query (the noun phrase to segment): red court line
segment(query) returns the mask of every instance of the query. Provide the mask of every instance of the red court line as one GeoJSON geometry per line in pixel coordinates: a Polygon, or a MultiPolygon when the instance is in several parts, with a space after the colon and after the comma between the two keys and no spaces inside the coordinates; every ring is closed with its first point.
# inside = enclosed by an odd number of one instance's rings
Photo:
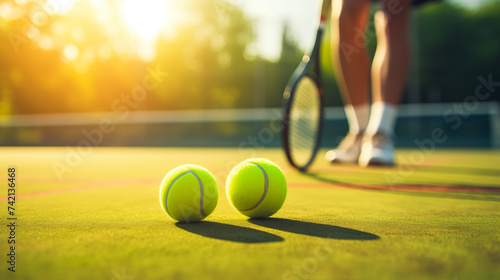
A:
{"type": "Polygon", "coordinates": [[[451,186],[429,185],[396,185],[392,186],[388,185],[351,185],[345,184],[323,183],[289,183],[288,186],[291,187],[316,187],[320,188],[331,187],[339,187],[356,189],[369,190],[401,191],[417,191],[440,192],[485,192],[500,193],[500,187],[490,187],[468,186],[451,186]]]}
{"type": "MultiPolygon", "coordinates": [[[[133,184],[142,183],[152,183],[154,180],[155,184],[158,180],[146,179],[136,179],[134,180],[127,179],[123,180],[114,180],[97,183],[66,188],[55,189],[16,195],[16,199],[21,199],[33,197],[50,195],[66,193],[81,191],[107,188],[124,186],[128,186],[133,184]]],[[[5,201],[8,199],[8,195],[3,197],[0,197],[0,201],[5,201]]]]}
{"type": "MultiPolygon", "coordinates": [[[[288,186],[294,188],[294,187],[305,188],[330,188],[334,187],[367,190],[398,191],[414,191],[437,192],[475,192],[496,193],[500,193],[500,187],[486,187],[466,186],[462,187],[458,186],[452,186],[426,185],[422,186],[414,185],[397,185],[393,186],[385,185],[355,185],[326,183],[289,183],[288,186]]],[[[134,179],[114,180],[72,187],[49,190],[22,194],[18,194],[15,198],[20,199],[42,196],[59,194],[82,191],[109,188],[113,187],[128,186],[138,183],[156,185],[154,184],[159,184],[159,180],[155,178],[150,178],[148,179],[134,179]]],[[[9,196],[0,197],[0,201],[6,201],[9,196]]]]}

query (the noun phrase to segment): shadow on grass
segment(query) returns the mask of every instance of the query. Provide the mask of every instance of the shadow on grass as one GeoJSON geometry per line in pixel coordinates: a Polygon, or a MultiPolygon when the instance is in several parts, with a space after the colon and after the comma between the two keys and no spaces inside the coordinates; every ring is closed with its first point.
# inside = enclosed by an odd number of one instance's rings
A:
{"type": "Polygon", "coordinates": [[[349,240],[376,240],[381,238],[374,234],[356,230],[337,226],[322,224],[301,221],[278,218],[269,218],[265,219],[250,219],[249,222],[260,226],[302,235],[334,239],[349,240]]]}
{"type": "MultiPolygon", "coordinates": [[[[365,185],[358,185],[342,182],[326,177],[319,173],[303,173],[307,176],[320,182],[338,185],[345,188],[372,191],[380,191],[391,192],[392,194],[412,196],[430,197],[437,198],[446,198],[466,200],[491,201],[500,202],[500,187],[490,187],[491,190],[487,192],[470,192],[457,190],[443,191],[428,191],[437,185],[431,181],[427,183],[419,183],[405,184],[403,183],[392,186],[387,185],[387,189],[370,188],[370,184],[365,185]],[[423,191],[413,190],[407,190],[399,188],[397,186],[404,187],[408,186],[415,187],[421,187],[423,191]]],[[[482,188],[479,186],[462,184],[460,185],[454,185],[450,187],[477,188],[482,188]]]]}
{"type": "Polygon", "coordinates": [[[431,173],[446,174],[458,174],[475,175],[495,177],[500,177],[500,169],[490,168],[465,167],[449,166],[441,166],[434,165],[430,166],[415,166],[423,171],[431,173]]]}
{"type": "Polygon", "coordinates": [[[400,191],[396,192],[392,192],[397,195],[415,196],[420,197],[443,198],[451,199],[468,200],[485,201],[496,202],[500,202],[500,197],[499,193],[485,193],[487,194],[481,193],[478,194],[474,193],[458,193],[436,192],[419,192],[400,191]]]}
{"type": "Polygon", "coordinates": [[[235,242],[248,243],[259,243],[280,242],[285,240],[282,237],[269,233],[250,228],[214,222],[204,221],[197,223],[181,223],[179,222],[175,224],[177,227],[189,232],[210,238],[235,242]]]}

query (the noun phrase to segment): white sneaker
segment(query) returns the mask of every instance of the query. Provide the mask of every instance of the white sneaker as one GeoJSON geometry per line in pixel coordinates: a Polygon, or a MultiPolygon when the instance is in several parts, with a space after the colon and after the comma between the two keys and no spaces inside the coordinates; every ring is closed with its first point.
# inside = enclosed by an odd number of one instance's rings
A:
{"type": "Polygon", "coordinates": [[[333,163],[357,163],[360,155],[361,149],[361,145],[363,137],[363,133],[354,134],[348,133],[344,138],[336,149],[330,150],[326,153],[325,158],[329,161],[333,163]]]}
{"type": "Polygon", "coordinates": [[[391,138],[384,134],[379,132],[373,136],[367,136],[363,139],[363,143],[361,147],[361,151],[358,162],[359,165],[364,167],[369,166],[394,166],[394,157],[395,153],[394,148],[394,144],[391,138]]]}

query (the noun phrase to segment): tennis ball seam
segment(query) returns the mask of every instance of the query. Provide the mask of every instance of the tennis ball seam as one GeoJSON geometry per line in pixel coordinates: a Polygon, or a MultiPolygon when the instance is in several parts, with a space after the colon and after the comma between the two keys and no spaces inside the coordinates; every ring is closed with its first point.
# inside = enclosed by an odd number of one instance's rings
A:
{"type": "Polygon", "coordinates": [[[258,207],[264,200],[266,196],[268,191],[269,183],[268,177],[266,171],[259,165],[255,163],[251,162],[248,163],[252,164],[256,166],[263,172],[265,184],[264,182],[264,190],[263,194],[261,198],[253,207],[247,209],[243,209],[240,211],[250,211],[258,207]]]}
{"type": "Polygon", "coordinates": [[[170,217],[171,215],[169,209],[168,199],[170,190],[177,180],[189,173],[193,174],[197,180],[199,184],[200,188],[200,214],[203,220],[206,216],[204,212],[203,205],[204,189],[203,184],[201,180],[197,174],[190,169],[188,167],[188,171],[179,175],[179,176],[172,181],[167,190],[167,193],[165,198],[166,210],[170,217]]]}
{"type": "Polygon", "coordinates": [[[190,173],[191,173],[194,175],[198,182],[200,187],[200,214],[203,220],[206,216],[204,212],[203,205],[204,191],[204,187],[200,177],[194,172],[190,169],[188,168],[190,173]]]}

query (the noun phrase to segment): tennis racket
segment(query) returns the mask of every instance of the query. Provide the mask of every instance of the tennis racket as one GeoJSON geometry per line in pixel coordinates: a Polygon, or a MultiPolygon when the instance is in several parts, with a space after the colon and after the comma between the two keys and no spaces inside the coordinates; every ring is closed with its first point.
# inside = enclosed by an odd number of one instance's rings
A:
{"type": "Polygon", "coordinates": [[[323,124],[324,101],[321,81],[319,56],[322,37],[330,6],[330,0],[324,0],[321,11],[320,23],[318,27],[315,41],[312,50],[304,55],[299,65],[293,73],[285,89],[283,96],[284,101],[283,132],[282,138],[284,148],[287,158],[291,165],[299,170],[304,172],[313,162],[319,147],[323,124]]]}

